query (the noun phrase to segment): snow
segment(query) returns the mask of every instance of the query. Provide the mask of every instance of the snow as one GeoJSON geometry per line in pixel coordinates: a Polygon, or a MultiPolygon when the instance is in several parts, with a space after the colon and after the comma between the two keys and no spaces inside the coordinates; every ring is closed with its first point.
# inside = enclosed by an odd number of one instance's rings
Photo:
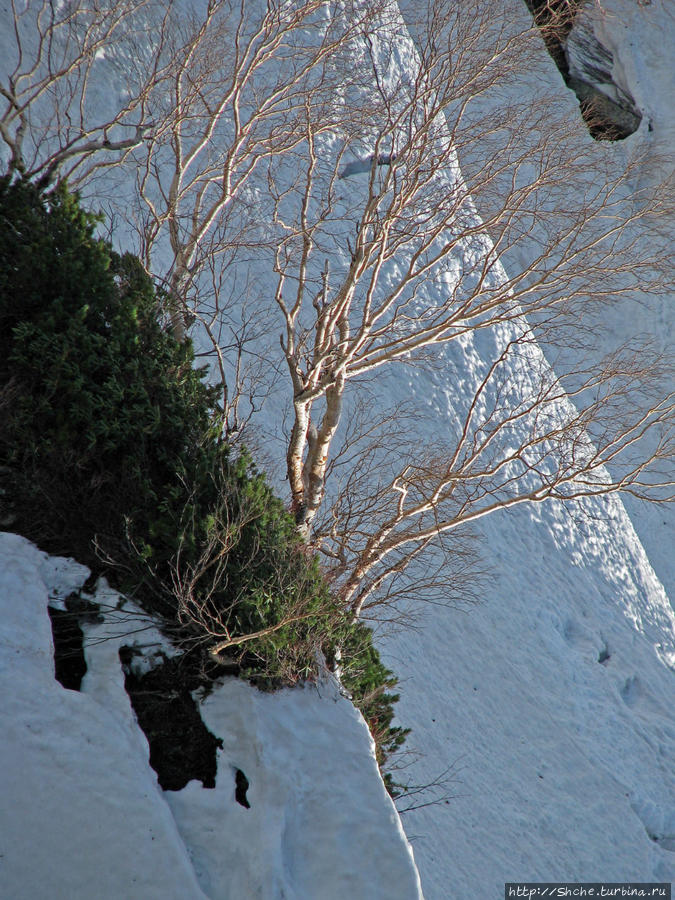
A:
{"type": "Polygon", "coordinates": [[[175,824],[147,762],[147,750],[121,686],[120,666],[98,671],[105,693],[100,700],[88,693],[65,690],[54,678],[48,606],[50,594],[58,587],[63,595],[80,586],[89,574],[85,568],[67,560],[51,560],[17,535],[1,534],[0,539],[0,682],[3,699],[0,730],[0,771],[2,803],[0,835],[0,881],[2,896],[16,900],[70,900],[94,896],[102,899],[204,898],[175,824]]]}
{"type": "MultiPolygon", "coordinates": [[[[387,659],[402,680],[399,720],[414,731],[409,741],[420,755],[402,774],[414,784],[429,783],[448,769],[450,801],[405,813],[404,825],[413,845],[427,900],[500,896],[505,881],[673,880],[675,807],[675,654],[675,622],[668,598],[620,501],[586,501],[567,510],[558,504],[512,510],[480,523],[483,545],[492,575],[481,604],[465,610],[426,608],[417,628],[386,639],[387,659]]],[[[595,5],[613,39],[605,38],[624,74],[622,79],[647,115],[639,132],[613,151],[620,161],[646,150],[642,179],[658,178],[664,173],[664,149],[672,168],[672,48],[675,26],[667,3],[646,7],[618,0],[595,5]]],[[[672,512],[630,504],[636,526],[672,590],[675,585],[672,555],[672,512]]],[[[647,330],[667,349],[672,333],[672,298],[661,298],[638,308],[617,307],[612,327],[619,336],[647,330]]],[[[405,383],[389,382],[389,397],[410,395],[433,410],[436,422],[448,421],[463,390],[418,371],[405,383]]],[[[450,371],[464,363],[462,378],[470,382],[485,363],[484,349],[476,344],[451,361],[450,371]]],[[[536,89],[555,87],[556,70],[550,62],[550,81],[536,89]]]]}
{"type": "MultiPolygon", "coordinates": [[[[626,504],[609,499],[512,509],[480,522],[481,547],[490,572],[480,603],[460,609],[421,603],[414,629],[378,634],[387,662],[400,677],[399,721],[413,730],[398,778],[416,785],[447,779],[441,800],[402,815],[427,900],[501,897],[504,881],[675,881],[675,617],[666,592],[674,593],[673,513],[626,504]]],[[[64,690],[53,679],[47,601],[80,585],[88,574],[72,562],[50,560],[17,536],[0,537],[0,671],[3,693],[0,752],[3,805],[0,884],[11,898],[249,898],[416,897],[420,890],[409,846],[376,771],[372,747],[361,718],[329,682],[268,695],[233,680],[221,685],[201,706],[206,723],[223,741],[215,791],[192,783],[181,792],[161,794],[123,688],[116,638],[99,642],[88,632],[88,672],[80,694],[64,690]],[[250,810],[235,803],[235,770],[248,777],[250,810]]],[[[610,151],[621,162],[643,153],[640,177],[647,181],[672,173],[675,18],[670,0],[604,0],[593,5],[594,27],[614,59],[616,83],[630,92],[644,116],[639,131],[610,151]]],[[[413,398],[428,412],[419,443],[436,441],[452,428],[462,399],[495,354],[484,339],[467,338],[441,353],[429,372],[404,366],[380,377],[371,390],[389,405],[413,398]]],[[[647,330],[667,349],[673,336],[672,298],[659,298],[636,309],[617,306],[612,324],[615,335],[647,330]]],[[[347,200],[371,165],[372,156],[346,160],[341,183],[347,200]]],[[[564,87],[552,62],[547,69],[541,58],[535,68],[550,72],[535,88],[564,87]]],[[[268,405],[267,433],[283,430],[282,404],[268,405]]],[[[527,393],[528,373],[513,368],[510,377],[527,393]]],[[[395,63],[405,67],[405,48],[395,63]]]]}
{"type": "Polygon", "coordinates": [[[404,815],[404,825],[413,845],[427,900],[448,896],[448,884],[454,897],[495,896],[508,880],[671,880],[675,872],[675,858],[664,849],[673,838],[675,726],[673,711],[675,631],[672,612],[619,504],[612,502],[601,518],[573,521],[562,509],[551,506],[507,513],[483,526],[494,575],[483,603],[464,612],[434,608],[425,613],[422,627],[388,640],[388,656],[404,684],[397,714],[414,731],[410,740],[423,758],[403,773],[415,783],[426,783],[454,763],[460,768],[449,805],[432,806],[404,815]]]}
{"type": "Polygon", "coordinates": [[[194,782],[180,792],[166,795],[192,856],[205,892],[215,900],[239,896],[259,900],[360,897],[407,900],[420,895],[418,875],[396,811],[379,776],[366,724],[352,705],[328,682],[274,694],[260,693],[241,682],[229,680],[204,703],[203,716],[210,730],[225,740],[219,759],[219,779],[215,791],[203,791],[194,782]],[[247,792],[250,810],[234,802],[235,770],[242,770],[251,784],[247,792]]]}
{"type": "MultiPolygon", "coordinates": [[[[640,187],[665,182],[666,196],[671,202],[675,192],[675,105],[675,67],[672,50],[675,43],[675,8],[670,0],[652,0],[648,4],[628,0],[597,0],[592,6],[592,26],[601,42],[612,51],[614,60],[613,77],[617,84],[628,88],[643,116],[639,130],[616,147],[618,165],[632,157],[641,159],[636,175],[640,187]]],[[[675,509],[643,504],[628,497],[625,503],[650,560],[672,599],[675,603],[675,555],[671,552],[675,542],[675,509]]],[[[662,352],[671,354],[675,341],[675,301],[672,293],[659,297],[645,298],[637,308],[617,308],[615,329],[628,337],[633,331],[648,334],[662,352]]],[[[665,226],[672,242],[673,222],[672,208],[665,226]]]]}
{"type": "Polygon", "coordinates": [[[650,159],[642,174],[648,178],[651,168],[654,175],[672,177],[675,166],[672,149],[675,142],[675,118],[672,99],[675,92],[675,69],[672,56],[673,37],[675,33],[675,10],[670,0],[652,0],[648,3],[637,3],[630,0],[603,0],[592,5],[592,24],[596,35],[612,52],[614,61],[613,78],[618,85],[629,89],[643,115],[643,121],[639,134],[630,138],[628,145],[641,142],[649,151],[650,159]]]}
{"type": "Polygon", "coordinates": [[[206,724],[225,744],[219,753],[216,789],[210,790],[193,781],[181,792],[162,792],[148,763],[148,747],[127,698],[119,656],[119,645],[132,643],[151,651],[163,639],[129,604],[120,611],[118,595],[102,583],[93,599],[107,611],[106,622],[85,624],[85,647],[88,669],[79,692],[64,689],[54,678],[48,603],[57,604],[86,580],[89,571],[70,560],[49,558],[16,534],[0,534],[0,687],[4,699],[0,715],[0,767],[3,804],[0,816],[0,894],[12,900],[120,900],[198,900],[236,897],[305,900],[360,896],[408,899],[420,896],[419,879],[400,821],[378,773],[372,741],[362,717],[330,682],[275,694],[263,694],[244,683],[231,679],[215,689],[202,708],[206,724]],[[250,810],[236,803],[234,774],[239,767],[248,776],[250,810]]]}

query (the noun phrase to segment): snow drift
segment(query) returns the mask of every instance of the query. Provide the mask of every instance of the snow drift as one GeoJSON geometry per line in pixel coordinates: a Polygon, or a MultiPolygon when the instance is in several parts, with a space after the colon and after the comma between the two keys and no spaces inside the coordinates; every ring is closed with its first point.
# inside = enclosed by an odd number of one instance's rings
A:
{"type": "MultiPolygon", "coordinates": [[[[156,649],[160,636],[143,620],[117,611],[110,622],[86,625],[85,650],[88,668],[80,692],[64,689],[55,679],[47,603],[59,604],[86,580],[88,571],[70,560],[50,558],[16,535],[0,536],[0,677],[4,699],[1,716],[0,766],[3,800],[0,875],[2,895],[13,900],[73,900],[77,898],[148,900],[163,898],[308,898],[376,897],[409,899],[420,895],[419,880],[400,822],[377,770],[372,742],[363,719],[330,682],[275,694],[263,694],[241,682],[231,680],[216,688],[203,707],[207,724],[222,740],[215,790],[193,782],[180,792],[161,792],[148,762],[148,748],[125,693],[119,646],[132,643],[156,649]],[[236,802],[235,770],[247,773],[249,809],[236,802]]],[[[114,608],[120,599],[102,584],[93,600],[114,608]]]]}

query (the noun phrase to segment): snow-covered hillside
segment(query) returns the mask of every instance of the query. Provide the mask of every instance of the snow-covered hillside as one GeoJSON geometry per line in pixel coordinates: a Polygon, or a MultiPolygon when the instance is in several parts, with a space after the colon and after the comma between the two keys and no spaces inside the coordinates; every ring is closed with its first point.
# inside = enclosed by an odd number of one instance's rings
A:
{"type": "MultiPolygon", "coordinates": [[[[675,40],[675,8],[669,0],[653,0],[649,4],[627,0],[593,3],[588,16],[596,37],[612,52],[614,81],[619,85],[627,85],[643,115],[641,126],[636,133],[616,146],[617,165],[634,154],[642,156],[644,161],[636,174],[642,184],[665,182],[668,200],[675,198],[675,109],[672,98],[675,94],[675,66],[671,49],[675,40]]],[[[671,599],[675,603],[675,560],[672,549],[675,544],[675,510],[670,506],[666,508],[642,504],[628,497],[625,504],[651,562],[671,599]]],[[[675,297],[670,293],[660,297],[645,298],[637,307],[620,309],[616,317],[616,330],[628,337],[632,329],[647,333],[663,353],[672,354],[675,343],[675,297]]],[[[675,256],[672,216],[665,222],[665,230],[671,237],[671,253],[675,256]]]]}
{"type": "MultiPolygon", "coordinates": [[[[234,680],[218,688],[202,707],[205,722],[223,742],[215,790],[191,783],[180,792],[162,794],[147,763],[147,747],[128,703],[118,654],[120,639],[88,626],[88,670],[81,693],[67,691],[54,681],[46,603],[81,585],[87,573],[73,563],[49,559],[15,535],[0,541],[0,674],[4,683],[0,742],[3,806],[0,831],[0,889],[12,900],[79,898],[227,897],[311,900],[419,897],[416,863],[425,900],[501,897],[505,881],[675,881],[675,615],[666,591],[675,591],[672,512],[628,506],[614,498],[516,507],[480,520],[479,545],[489,571],[479,603],[461,608],[419,603],[413,628],[377,632],[387,662],[400,678],[399,723],[413,729],[396,778],[432,789],[401,800],[403,829],[379,779],[364,722],[329,683],[282,694],[261,694],[234,680]],[[248,776],[250,810],[235,802],[235,771],[248,776]]],[[[615,149],[617,167],[632,153],[645,150],[644,183],[672,171],[675,18],[670,0],[604,0],[594,6],[598,32],[613,55],[617,81],[630,92],[643,114],[639,130],[615,149]]],[[[435,444],[455,427],[463,406],[510,332],[468,335],[464,341],[434,352],[433,366],[396,368],[371,380],[370,395],[389,405],[412,400],[420,411],[419,446],[435,444]]],[[[667,350],[673,335],[672,297],[638,308],[617,305],[610,326],[615,337],[646,330],[667,350]]],[[[281,389],[258,418],[268,456],[274,461],[286,423],[281,389]]],[[[332,201],[341,210],[363,189],[371,167],[354,164],[342,171],[332,201]]],[[[566,90],[542,46],[536,69],[549,75],[532,90],[566,90]]],[[[524,396],[533,389],[526,363],[506,372],[524,396]]],[[[395,64],[404,69],[410,44],[401,28],[395,64]]],[[[260,282],[265,269],[253,258],[241,283],[260,282]]],[[[454,158],[438,180],[456,178],[454,158]]],[[[334,272],[345,266],[345,254],[331,258],[334,272]]],[[[513,9],[527,22],[525,3],[513,9]]],[[[339,227],[353,228],[346,211],[339,227]]]]}
{"type": "MultiPolygon", "coordinates": [[[[80,692],[66,689],[55,680],[48,603],[58,606],[87,579],[88,571],[72,561],[48,557],[17,535],[1,534],[0,539],[0,682],[4,699],[0,716],[0,780],[3,802],[0,817],[0,895],[7,900],[137,900],[257,898],[261,900],[358,897],[411,899],[419,895],[418,876],[397,816],[378,773],[370,736],[361,717],[329,682],[279,694],[264,694],[234,679],[216,688],[202,709],[206,724],[222,741],[214,790],[193,781],[180,792],[162,792],[148,763],[148,747],[128,700],[118,651],[121,644],[150,645],[160,637],[132,615],[115,614],[111,623],[86,625],[85,650],[88,669],[80,692]],[[248,808],[235,801],[236,769],[246,772],[248,808]]],[[[108,607],[116,605],[118,598],[102,585],[94,599],[108,607]]]]}
{"type": "Polygon", "coordinates": [[[651,569],[621,505],[587,506],[576,520],[556,506],[505,514],[482,529],[495,575],[482,604],[464,611],[427,608],[419,628],[388,641],[388,660],[403,679],[399,718],[414,728],[410,742],[422,757],[404,772],[416,784],[429,783],[447,771],[449,801],[403,815],[427,898],[496,896],[504,881],[672,880],[675,875],[675,806],[673,693],[675,689],[675,622],[667,597],[651,569]]]}
{"type": "MultiPolygon", "coordinates": [[[[428,900],[498,896],[505,881],[673,880],[675,876],[675,619],[664,588],[654,573],[621,502],[583,502],[572,511],[553,505],[501,514],[481,527],[494,577],[481,605],[462,611],[426,608],[422,627],[387,641],[390,662],[404,682],[398,715],[414,728],[412,740],[421,757],[406,770],[413,784],[429,783],[447,771],[449,802],[409,812],[403,816],[428,900]]],[[[645,114],[640,130],[615,150],[618,166],[632,153],[645,153],[644,182],[672,171],[673,85],[675,74],[670,48],[675,38],[675,17],[670,3],[640,4],[611,0],[592,5],[614,57],[618,81],[627,85],[645,114]]],[[[611,328],[628,338],[636,330],[650,333],[664,350],[672,349],[673,297],[660,297],[638,307],[617,306],[611,328]]],[[[658,561],[658,571],[673,590],[673,512],[630,503],[636,529],[658,561]]],[[[431,404],[439,421],[447,414],[444,379],[416,375],[408,387],[431,404]]],[[[549,80],[533,84],[533,90],[565,89],[552,61],[549,80]]]]}

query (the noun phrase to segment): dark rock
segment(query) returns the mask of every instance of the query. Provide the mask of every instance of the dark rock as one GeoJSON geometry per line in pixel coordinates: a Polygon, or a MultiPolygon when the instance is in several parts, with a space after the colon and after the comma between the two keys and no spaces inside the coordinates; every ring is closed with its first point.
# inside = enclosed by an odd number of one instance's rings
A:
{"type": "Polygon", "coordinates": [[[598,140],[620,140],[635,132],[639,127],[642,117],[633,97],[613,81],[614,58],[610,50],[600,43],[583,11],[585,0],[524,0],[541,32],[547,49],[559,70],[567,87],[574,91],[579,101],[581,113],[592,136],[598,140]]]}

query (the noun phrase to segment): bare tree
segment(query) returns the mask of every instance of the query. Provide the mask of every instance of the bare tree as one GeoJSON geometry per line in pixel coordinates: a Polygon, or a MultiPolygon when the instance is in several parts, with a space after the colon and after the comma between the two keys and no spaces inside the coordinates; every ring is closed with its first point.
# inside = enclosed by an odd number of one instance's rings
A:
{"type": "Polygon", "coordinates": [[[662,392],[668,368],[638,340],[598,360],[588,329],[600,327],[603,306],[620,297],[669,290],[673,285],[670,253],[658,227],[668,209],[659,193],[632,189],[637,159],[622,176],[589,144],[577,123],[551,100],[513,102],[533,34],[513,36],[500,28],[500,10],[486,1],[479,20],[456,4],[432,4],[427,20],[416,24],[417,47],[405,44],[395,21],[361,34],[359,67],[369,81],[367,109],[329,136],[315,132],[308,116],[306,141],[294,150],[292,162],[274,159],[269,175],[280,239],[275,255],[276,299],[285,324],[281,343],[293,389],[294,421],[288,445],[287,470],[298,525],[331,555],[344,598],[358,616],[385,595],[387,586],[433,544],[486,514],[520,504],[625,491],[653,497],[655,484],[644,473],[664,465],[662,481],[671,482],[673,396],[662,392]],[[452,362],[452,348],[480,342],[484,370],[457,400],[457,428],[434,448],[418,448],[413,433],[394,473],[373,481],[364,501],[363,527],[354,527],[354,500],[332,507],[344,512],[343,524],[315,530],[316,515],[324,502],[328,469],[349,382],[396,364],[428,366],[431,351],[452,362]],[[490,90],[504,97],[500,108],[477,120],[472,105],[490,90]],[[537,346],[542,342],[559,363],[558,378],[537,346]],[[646,452],[642,443],[647,434],[658,435],[646,452]],[[562,350],[575,345],[574,363],[562,350]],[[457,156],[468,163],[460,175],[457,156]]]}
{"type": "Polygon", "coordinates": [[[142,245],[149,267],[153,251],[168,237],[171,262],[168,278],[173,296],[188,314],[187,301],[195,278],[214,257],[222,257],[225,268],[235,254],[250,253],[263,239],[255,208],[260,183],[256,178],[266,160],[285,155],[306,139],[305,121],[310,107],[316,130],[334,125],[333,117],[314,116],[328,101],[337,81],[326,76],[339,51],[373,16],[372,6],[352,3],[349,14],[331,18],[321,0],[304,0],[298,3],[211,0],[195,5],[191,15],[174,14],[171,20],[171,74],[165,85],[162,122],[153,130],[139,158],[137,192],[146,210],[140,214],[142,245]]]}
{"type": "Polygon", "coordinates": [[[36,5],[12,1],[10,28],[14,39],[0,86],[0,137],[9,153],[8,170],[46,184],[58,177],[69,179],[73,184],[84,183],[100,167],[119,165],[132,148],[138,146],[153,128],[150,111],[152,91],[166,74],[163,50],[166,36],[167,10],[160,0],[124,0],[100,4],[42,2],[36,5]],[[152,25],[153,39],[150,44],[143,37],[152,25]]]}
{"type": "MultiPolygon", "coordinates": [[[[322,550],[344,601],[357,616],[416,590],[441,591],[455,576],[468,585],[465,527],[492,512],[520,504],[624,492],[669,499],[667,463],[672,459],[673,397],[662,390],[666,365],[637,340],[598,359],[593,343],[605,307],[617,298],[672,289],[672,260],[659,225],[669,212],[659,191],[638,187],[639,158],[619,174],[605,150],[588,142],[582,125],[552,98],[528,98],[537,29],[514,34],[509,6],[499,0],[404,5],[413,43],[396,8],[385,2],[352,1],[335,10],[319,0],[292,3],[207,0],[190,14],[166,13],[149,100],[137,89],[133,110],[138,128],[153,118],[141,144],[126,149],[136,177],[136,228],[146,265],[166,281],[175,305],[175,330],[196,316],[225,382],[235,382],[225,401],[238,422],[245,362],[255,350],[260,373],[286,370],[292,421],[286,451],[286,469],[296,522],[308,541],[322,550]],[[377,435],[355,414],[355,399],[399,366],[428,371],[436,364],[461,378],[451,418],[433,446],[420,447],[415,431],[423,410],[385,413],[377,435]],[[273,315],[281,327],[281,354],[264,341],[273,315]],[[231,327],[240,289],[251,311],[231,327]],[[467,375],[466,355],[478,360],[467,375]]],[[[34,173],[62,164],[71,144],[60,137],[51,161],[26,169],[34,173]]],[[[20,129],[4,141],[20,159],[20,129]]],[[[63,134],[63,123],[48,121],[44,127],[63,134]]]]}

